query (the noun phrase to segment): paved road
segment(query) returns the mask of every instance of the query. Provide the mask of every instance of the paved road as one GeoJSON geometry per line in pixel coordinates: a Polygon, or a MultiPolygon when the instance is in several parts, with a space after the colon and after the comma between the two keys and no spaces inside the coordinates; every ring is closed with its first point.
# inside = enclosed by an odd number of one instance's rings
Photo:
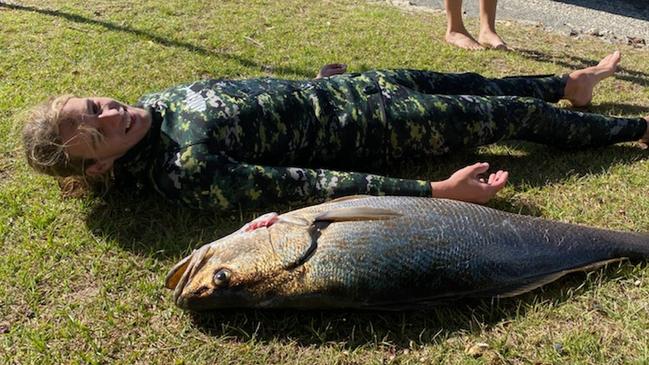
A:
{"type": "MultiPolygon", "coordinates": [[[[507,20],[528,22],[540,24],[548,29],[571,35],[586,34],[596,35],[612,41],[631,43],[638,45],[649,44],[649,0],[500,0],[498,4],[497,16],[498,20],[507,20]]],[[[443,10],[444,0],[408,0],[413,5],[443,10]]],[[[465,0],[463,3],[466,16],[477,17],[478,13],[478,0],[465,0]]]]}

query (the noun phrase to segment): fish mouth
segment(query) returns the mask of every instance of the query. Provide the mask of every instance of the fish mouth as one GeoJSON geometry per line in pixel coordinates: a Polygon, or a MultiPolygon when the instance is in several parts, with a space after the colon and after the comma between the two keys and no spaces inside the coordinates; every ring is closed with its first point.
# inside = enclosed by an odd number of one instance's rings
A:
{"type": "MultiPolygon", "coordinates": [[[[213,256],[215,252],[213,249],[217,250],[217,246],[221,245],[232,237],[236,238],[242,234],[246,235],[251,233],[239,230],[212,242],[207,244],[195,250],[186,258],[189,262],[175,285],[170,287],[167,283],[168,288],[173,289],[173,298],[175,305],[183,309],[192,310],[201,310],[213,308],[214,305],[205,303],[205,298],[214,296],[214,288],[206,291],[191,285],[194,279],[213,256]]],[[[223,303],[219,306],[226,307],[232,307],[237,305],[244,306],[246,302],[234,303],[223,303]]],[[[266,229],[263,230],[270,241],[270,232],[266,229]]],[[[173,271],[167,275],[166,283],[172,276],[173,271]]],[[[182,263],[178,263],[176,267],[182,266],[182,263]]],[[[227,300],[233,300],[232,297],[227,300]]],[[[255,231],[263,231],[259,229],[255,231]]]]}
{"type": "Polygon", "coordinates": [[[178,307],[184,308],[185,302],[183,292],[186,286],[205,263],[206,262],[207,252],[209,251],[210,245],[205,245],[192,253],[192,257],[189,264],[175,288],[173,295],[174,301],[178,307]]]}

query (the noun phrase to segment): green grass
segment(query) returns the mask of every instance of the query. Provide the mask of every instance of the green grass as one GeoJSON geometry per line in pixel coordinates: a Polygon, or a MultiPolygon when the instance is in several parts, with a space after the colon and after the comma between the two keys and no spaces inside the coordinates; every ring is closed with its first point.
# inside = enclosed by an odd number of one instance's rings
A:
{"type": "MultiPolygon", "coordinates": [[[[287,364],[578,363],[649,363],[649,267],[645,264],[621,264],[587,274],[577,274],[519,298],[499,301],[474,301],[421,311],[399,313],[343,312],[228,311],[194,315],[176,309],[162,283],[167,270],[192,248],[228,232],[262,211],[225,214],[198,213],[167,206],[154,197],[137,201],[115,195],[100,199],[62,199],[54,180],[32,173],[22,159],[19,140],[21,119],[30,106],[51,95],[65,93],[107,95],[132,103],[142,94],[203,77],[249,77],[267,75],[290,78],[312,77],[323,63],[346,62],[351,70],[404,67],[458,72],[475,71],[492,77],[522,73],[561,73],[593,63],[617,47],[592,38],[576,40],[509,23],[499,24],[501,35],[518,50],[511,52],[467,52],[450,47],[439,41],[446,22],[442,14],[412,13],[378,3],[348,0],[314,1],[287,0],[269,1],[234,0],[222,1],[127,1],[33,0],[16,7],[0,3],[0,320],[10,331],[0,335],[0,363],[150,363],[287,364]],[[486,342],[490,349],[478,359],[465,354],[465,348],[479,342],[486,342]]],[[[399,176],[441,179],[460,167],[481,159],[512,172],[511,183],[490,206],[514,212],[615,229],[649,232],[648,153],[630,144],[579,152],[568,152],[525,143],[511,142],[464,152],[400,170],[399,176]]],[[[621,74],[602,83],[590,111],[633,116],[649,114],[649,52],[621,46],[624,56],[621,74]]]]}

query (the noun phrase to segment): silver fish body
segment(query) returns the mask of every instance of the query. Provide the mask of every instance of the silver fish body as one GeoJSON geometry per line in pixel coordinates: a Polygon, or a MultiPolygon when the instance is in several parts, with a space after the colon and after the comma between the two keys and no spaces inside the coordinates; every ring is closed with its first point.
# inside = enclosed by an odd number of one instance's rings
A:
{"type": "Polygon", "coordinates": [[[274,225],[249,232],[237,232],[205,246],[183,260],[168,274],[167,287],[175,288],[174,299],[181,308],[196,310],[228,307],[353,308],[394,309],[426,305],[446,299],[468,297],[511,296],[525,292],[555,280],[570,272],[592,268],[624,258],[649,259],[649,236],[639,233],[604,230],[508,213],[477,205],[450,200],[406,197],[352,197],[286,213],[274,225]]]}

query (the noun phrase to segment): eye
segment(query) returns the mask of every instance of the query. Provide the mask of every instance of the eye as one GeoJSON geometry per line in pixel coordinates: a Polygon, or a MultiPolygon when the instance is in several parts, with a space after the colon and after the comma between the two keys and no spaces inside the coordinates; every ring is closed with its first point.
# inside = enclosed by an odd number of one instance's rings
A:
{"type": "Polygon", "coordinates": [[[231,273],[229,270],[225,269],[221,269],[214,274],[213,279],[215,286],[220,287],[227,285],[231,277],[231,273]]]}
{"type": "Polygon", "coordinates": [[[94,102],[92,102],[91,106],[92,110],[91,110],[93,114],[99,114],[100,109],[101,109],[99,104],[94,102]]]}

